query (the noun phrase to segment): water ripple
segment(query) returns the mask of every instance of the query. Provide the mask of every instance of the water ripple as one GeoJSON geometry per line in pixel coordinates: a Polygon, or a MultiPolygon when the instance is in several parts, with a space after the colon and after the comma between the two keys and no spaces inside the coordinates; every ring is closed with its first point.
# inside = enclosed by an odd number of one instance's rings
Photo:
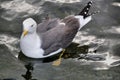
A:
{"type": "MultiPolygon", "coordinates": [[[[98,70],[106,70],[112,67],[119,66],[120,64],[120,57],[114,54],[116,52],[112,51],[113,46],[112,48],[113,44],[115,45],[115,42],[113,40],[102,38],[97,38],[97,36],[95,35],[88,35],[88,33],[86,32],[81,31],[80,33],[79,31],[74,40],[74,42],[76,42],[80,44],[79,46],[85,45],[89,45],[90,47],[87,55],[85,55],[84,59],[79,59],[79,61],[77,57],[75,60],[75,61],[79,62],[83,65],[88,65],[93,66],[93,69],[98,70]],[[97,50],[97,53],[94,53],[94,50],[97,50]]],[[[106,30],[106,32],[114,32],[114,30],[117,34],[119,31],[119,27],[115,28],[117,27],[113,27],[110,29],[106,30]]],[[[84,55],[84,54],[82,55],[83,57],[84,55]]],[[[81,56],[81,54],[79,55],[81,56]]]]}
{"type": "Polygon", "coordinates": [[[30,14],[37,14],[39,12],[40,8],[41,7],[36,7],[30,4],[26,3],[26,1],[22,0],[24,1],[19,2],[15,0],[13,1],[5,2],[1,4],[1,7],[7,9],[7,10],[10,9],[11,10],[19,13],[20,12],[26,12],[30,14]]]}
{"type": "Polygon", "coordinates": [[[55,2],[62,3],[70,3],[81,2],[83,0],[44,0],[47,1],[55,2]]]}
{"type": "Polygon", "coordinates": [[[0,34],[0,44],[3,44],[8,47],[9,50],[13,52],[16,51],[14,52],[19,52],[21,50],[17,47],[19,46],[17,45],[19,41],[18,38],[16,38],[12,36],[4,34],[0,34]]]}
{"type": "Polygon", "coordinates": [[[8,1],[4,2],[1,4],[1,8],[5,9],[7,11],[3,13],[5,14],[1,14],[3,15],[1,17],[9,21],[13,20],[14,18],[19,17],[19,15],[23,14],[22,15],[23,17],[27,17],[29,15],[39,14],[43,12],[42,7],[40,6],[38,7],[28,3],[24,0],[23,1],[19,0],[15,0],[11,1],[8,1]]]}
{"type": "Polygon", "coordinates": [[[119,58],[115,56],[111,56],[109,52],[108,52],[101,54],[97,53],[97,54],[92,53],[88,53],[88,58],[91,60],[83,59],[79,60],[76,58],[77,59],[73,59],[77,62],[82,63],[79,65],[86,65],[93,66],[91,67],[95,70],[107,70],[112,67],[119,66],[120,64],[120,56],[119,58]],[[104,58],[104,60],[100,60],[96,58],[104,58]]]}

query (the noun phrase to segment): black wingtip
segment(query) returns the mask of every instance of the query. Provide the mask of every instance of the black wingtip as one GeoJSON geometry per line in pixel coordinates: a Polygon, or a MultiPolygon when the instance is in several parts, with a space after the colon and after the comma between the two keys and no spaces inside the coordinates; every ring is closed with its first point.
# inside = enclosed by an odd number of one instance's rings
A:
{"type": "Polygon", "coordinates": [[[89,0],[88,5],[92,5],[92,3],[94,2],[90,1],[89,0]]]}
{"type": "Polygon", "coordinates": [[[91,1],[90,0],[87,4],[78,15],[81,15],[85,18],[91,15],[88,13],[93,2],[91,1]]]}

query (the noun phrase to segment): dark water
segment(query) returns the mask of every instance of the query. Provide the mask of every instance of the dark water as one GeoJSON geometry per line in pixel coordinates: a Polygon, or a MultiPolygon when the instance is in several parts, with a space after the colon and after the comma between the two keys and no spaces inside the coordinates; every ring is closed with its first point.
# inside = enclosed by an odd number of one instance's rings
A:
{"type": "Polygon", "coordinates": [[[120,1],[118,0],[93,0],[93,6],[91,10],[91,12],[93,12],[98,10],[101,12],[93,16],[93,20],[83,28],[78,33],[73,41],[73,42],[78,43],[78,44],[73,44],[67,48],[67,53],[63,56],[61,65],[56,67],[52,65],[52,62],[57,59],[59,55],[54,56],[46,59],[31,59],[19,54],[20,52],[19,44],[19,40],[22,30],[22,21],[27,18],[30,17],[34,18],[37,22],[38,23],[48,14],[53,18],[55,17],[62,18],[68,15],[73,14],[77,14],[84,6],[88,1],[89,0],[34,0],[0,0],[0,80],[84,80],[120,80],[120,65],[119,67],[120,61],[120,1]]]}

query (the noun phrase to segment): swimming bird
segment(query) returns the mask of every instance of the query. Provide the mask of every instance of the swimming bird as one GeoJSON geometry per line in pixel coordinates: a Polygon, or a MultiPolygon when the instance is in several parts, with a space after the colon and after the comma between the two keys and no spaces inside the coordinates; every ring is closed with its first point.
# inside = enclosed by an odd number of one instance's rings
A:
{"type": "Polygon", "coordinates": [[[47,20],[37,25],[36,21],[35,20],[31,18],[27,18],[27,19],[23,21],[23,32],[20,39],[20,47],[24,55],[28,57],[35,58],[43,58],[51,56],[56,54],[60,52],[68,46],[69,46],[78,31],[79,30],[85,25],[89,22],[91,21],[92,17],[88,12],[89,11],[92,4],[92,1],[90,1],[82,11],[77,15],[70,15],[66,17],[63,19],[56,19],[58,18],[47,20]]]}

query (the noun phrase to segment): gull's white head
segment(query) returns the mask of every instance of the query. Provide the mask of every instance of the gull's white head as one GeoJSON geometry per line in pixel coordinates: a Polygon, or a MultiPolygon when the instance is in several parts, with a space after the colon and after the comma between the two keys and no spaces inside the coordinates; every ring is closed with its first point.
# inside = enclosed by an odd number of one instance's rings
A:
{"type": "Polygon", "coordinates": [[[24,20],[23,23],[23,34],[24,36],[29,33],[33,33],[36,32],[37,24],[35,20],[31,18],[28,18],[24,20]]]}

